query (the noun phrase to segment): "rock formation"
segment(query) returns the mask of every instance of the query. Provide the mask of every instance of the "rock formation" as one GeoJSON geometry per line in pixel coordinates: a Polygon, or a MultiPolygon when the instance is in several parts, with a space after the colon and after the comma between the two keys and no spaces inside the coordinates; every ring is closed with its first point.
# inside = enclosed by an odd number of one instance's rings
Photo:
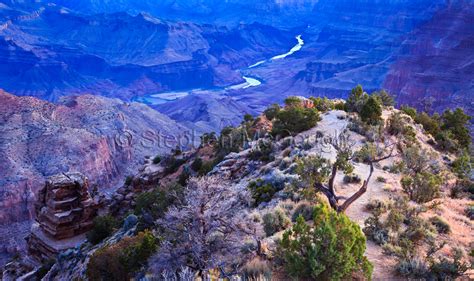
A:
{"type": "Polygon", "coordinates": [[[54,257],[61,251],[75,246],[84,239],[84,233],[91,229],[93,225],[93,219],[97,214],[99,204],[97,199],[92,198],[88,190],[89,184],[87,178],[79,173],[70,173],[66,174],[60,174],[50,177],[43,188],[39,192],[37,201],[35,204],[36,220],[33,224],[30,235],[28,239],[28,246],[31,254],[42,259],[54,257]]]}
{"type": "Polygon", "coordinates": [[[113,99],[87,95],[64,98],[58,105],[30,97],[19,97],[0,91],[0,175],[0,223],[26,220],[30,218],[35,194],[48,176],[78,170],[89,177],[91,186],[98,185],[103,189],[114,187],[124,180],[126,175],[133,174],[143,163],[145,156],[153,156],[159,153],[165,153],[176,145],[169,148],[158,142],[160,137],[167,135],[177,137],[187,130],[165,116],[142,104],[135,103],[129,104],[113,99]]]}

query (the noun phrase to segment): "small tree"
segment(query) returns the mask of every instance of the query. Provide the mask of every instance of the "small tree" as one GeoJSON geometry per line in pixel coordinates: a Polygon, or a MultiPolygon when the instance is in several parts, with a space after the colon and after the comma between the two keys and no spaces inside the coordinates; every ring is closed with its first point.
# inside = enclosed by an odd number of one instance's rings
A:
{"type": "Polygon", "coordinates": [[[366,122],[367,124],[374,125],[378,124],[381,120],[382,110],[382,108],[379,102],[376,97],[372,96],[370,96],[367,101],[363,106],[360,112],[360,114],[362,121],[366,122]]]}
{"type": "Polygon", "coordinates": [[[291,97],[287,97],[284,102],[286,107],[298,107],[300,106],[302,102],[300,98],[295,96],[289,96],[291,97]]]}
{"type": "Polygon", "coordinates": [[[471,142],[471,138],[468,127],[468,124],[471,119],[469,115],[465,114],[461,108],[457,108],[457,109],[453,111],[449,110],[445,111],[442,116],[444,122],[442,126],[442,130],[447,130],[451,132],[454,138],[459,144],[461,148],[468,148],[471,142]]]}
{"type": "Polygon", "coordinates": [[[116,220],[111,216],[107,215],[107,216],[96,217],[93,221],[93,227],[91,231],[87,233],[87,240],[93,244],[97,244],[112,234],[117,224],[116,220]]]}
{"type": "Polygon", "coordinates": [[[411,119],[415,119],[417,115],[417,110],[415,108],[405,105],[404,104],[401,108],[402,111],[409,116],[413,118],[411,119]]]}
{"type": "Polygon", "coordinates": [[[309,129],[315,126],[320,119],[319,115],[316,109],[312,108],[292,107],[288,107],[278,113],[275,121],[273,125],[272,134],[282,136],[294,135],[309,129]]]}
{"type": "Polygon", "coordinates": [[[416,174],[428,169],[431,159],[431,154],[425,149],[421,149],[417,146],[413,146],[405,148],[401,154],[404,164],[407,169],[409,174],[416,174]]]}
{"type": "Polygon", "coordinates": [[[254,119],[252,115],[250,114],[245,114],[244,117],[244,122],[250,122],[254,121],[254,119]]]}
{"type": "Polygon", "coordinates": [[[202,158],[198,157],[196,157],[196,159],[192,162],[191,167],[192,170],[197,172],[198,171],[200,170],[203,164],[203,162],[202,158]]]}
{"type": "Polygon", "coordinates": [[[269,120],[273,120],[277,115],[280,112],[281,108],[278,104],[272,104],[271,106],[267,108],[264,112],[264,114],[267,118],[269,120]]]}
{"type": "Polygon", "coordinates": [[[384,90],[382,89],[381,91],[373,93],[372,96],[374,96],[379,100],[382,105],[387,107],[390,106],[394,106],[395,104],[395,102],[393,96],[392,96],[384,90]]]}
{"type": "Polygon", "coordinates": [[[416,174],[415,176],[406,176],[402,178],[401,182],[403,190],[407,193],[410,199],[416,202],[421,203],[425,203],[430,201],[434,199],[439,196],[440,192],[440,187],[442,183],[442,179],[440,176],[425,172],[416,174]]]}
{"type": "Polygon", "coordinates": [[[352,89],[350,94],[346,102],[347,111],[352,112],[356,112],[360,113],[363,107],[367,101],[369,97],[367,93],[365,93],[361,85],[357,85],[356,87],[352,89]]]}
{"type": "Polygon", "coordinates": [[[347,198],[342,202],[340,197],[336,194],[335,185],[335,181],[338,171],[342,170],[346,174],[350,174],[353,168],[351,162],[354,156],[352,149],[354,144],[346,133],[343,133],[331,139],[331,144],[337,152],[337,157],[335,162],[331,164],[329,161],[319,156],[312,157],[308,157],[299,162],[297,172],[301,179],[302,184],[308,187],[312,187],[317,191],[322,193],[327,197],[331,207],[338,212],[343,212],[353,203],[358,199],[367,191],[368,185],[374,171],[374,164],[392,157],[394,145],[386,145],[383,147],[374,146],[374,150],[367,154],[365,161],[370,167],[369,174],[362,184],[358,191],[351,196],[347,198]]]}
{"type": "Polygon", "coordinates": [[[160,163],[161,161],[161,156],[158,155],[154,157],[152,162],[154,163],[152,164],[156,164],[155,165],[160,163]]]}
{"type": "Polygon", "coordinates": [[[471,176],[473,169],[470,156],[465,150],[462,155],[457,158],[452,164],[452,169],[455,174],[461,179],[467,179],[471,176]]]}
{"type": "Polygon", "coordinates": [[[313,226],[306,224],[304,219],[301,215],[292,229],[285,232],[277,250],[279,258],[283,260],[285,268],[290,277],[300,279],[329,280],[335,280],[350,279],[352,274],[356,272],[362,272],[369,280],[372,272],[372,266],[364,255],[366,244],[365,237],[359,226],[343,214],[339,214],[329,208],[324,204],[320,204],[315,207],[313,218],[314,222],[313,226]]]}
{"type": "Polygon", "coordinates": [[[193,178],[189,180],[184,201],[181,205],[171,207],[163,218],[156,224],[161,226],[163,231],[163,242],[158,252],[152,259],[153,269],[158,275],[165,269],[172,270],[187,266],[202,274],[206,270],[219,268],[224,271],[227,267],[239,262],[235,255],[241,248],[247,239],[256,239],[260,234],[259,224],[254,223],[246,218],[244,194],[238,192],[222,178],[214,177],[205,177],[201,178],[193,178]]]}
{"type": "Polygon", "coordinates": [[[137,233],[139,235],[132,237],[125,237],[117,243],[99,249],[93,253],[88,264],[86,273],[89,280],[130,280],[135,272],[139,270],[142,266],[146,264],[148,259],[156,249],[156,239],[149,231],[137,233]]]}

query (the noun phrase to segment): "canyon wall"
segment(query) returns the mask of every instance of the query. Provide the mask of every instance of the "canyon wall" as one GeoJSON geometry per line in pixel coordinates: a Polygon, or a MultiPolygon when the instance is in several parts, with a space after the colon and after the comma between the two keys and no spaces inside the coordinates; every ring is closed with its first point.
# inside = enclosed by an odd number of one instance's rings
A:
{"type": "Polygon", "coordinates": [[[178,136],[185,133],[186,129],[165,116],[142,104],[135,103],[129,104],[118,100],[88,95],[64,98],[57,105],[30,97],[18,97],[0,91],[0,223],[29,219],[34,195],[44,182],[45,177],[64,172],[81,172],[91,178],[91,185],[96,185],[103,190],[113,187],[124,180],[127,175],[135,173],[137,168],[143,163],[145,156],[153,156],[166,152],[175,147],[176,143],[165,146],[157,137],[162,136],[178,136]]]}
{"type": "Polygon", "coordinates": [[[396,95],[399,104],[410,104],[423,109],[440,112],[447,108],[460,107],[465,109],[470,115],[474,115],[474,64],[474,3],[470,1],[452,1],[448,7],[436,13],[433,19],[405,37],[400,50],[396,57],[396,61],[390,68],[383,86],[396,95]]]}

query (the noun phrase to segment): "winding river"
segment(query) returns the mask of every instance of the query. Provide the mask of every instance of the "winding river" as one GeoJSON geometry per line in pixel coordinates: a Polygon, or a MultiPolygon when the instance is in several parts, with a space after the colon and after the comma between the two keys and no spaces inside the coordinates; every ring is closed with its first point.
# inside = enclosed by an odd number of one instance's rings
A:
{"type": "MultiPolygon", "coordinates": [[[[155,105],[164,103],[182,98],[188,95],[194,91],[201,90],[203,89],[195,89],[195,90],[176,92],[168,92],[160,93],[137,97],[134,98],[133,101],[144,103],[150,105],[155,105]]],[[[249,66],[247,69],[255,68],[264,64],[283,59],[301,50],[304,44],[304,40],[302,39],[302,35],[296,35],[297,44],[286,53],[279,55],[273,57],[269,59],[260,61],[254,64],[249,66]]],[[[229,86],[223,89],[227,90],[231,90],[246,89],[252,87],[256,87],[262,84],[263,82],[254,77],[246,76],[241,77],[246,81],[243,83],[229,86]]]]}

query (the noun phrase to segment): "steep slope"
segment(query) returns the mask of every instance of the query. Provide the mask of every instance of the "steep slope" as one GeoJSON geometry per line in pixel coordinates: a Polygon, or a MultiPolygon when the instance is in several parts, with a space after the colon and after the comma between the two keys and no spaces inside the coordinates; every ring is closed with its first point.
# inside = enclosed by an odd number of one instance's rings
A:
{"type": "Polygon", "coordinates": [[[105,190],[124,180],[126,176],[134,172],[143,162],[145,156],[151,156],[168,151],[177,144],[171,142],[166,147],[158,137],[169,136],[178,136],[185,133],[186,129],[165,116],[144,105],[136,103],[129,104],[113,99],[87,95],[62,99],[59,104],[53,104],[30,97],[17,97],[1,91],[0,96],[0,200],[1,204],[0,215],[0,223],[28,219],[33,195],[43,183],[45,177],[62,172],[77,171],[91,175],[92,183],[105,190]]]}
{"type": "Polygon", "coordinates": [[[432,111],[442,111],[446,108],[463,107],[470,115],[474,115],[474,86],[472,82],[474,78],[474,3],[470,1],[452,1],[447,8],[438,12],[431,21],[425,24],[407,36],[403,42],[399,53],[396,57],[396,63],[392,65],[384,82],[384,87],[397,94],[398,104],[412,104],[419,108],[426,108],[432,111]]]}
{"type": "MultiPolygon", "coordinates": [[[[245,242],[246,247],[234,247],[219,258],[219,266],[225,267],[233,262],[237,264],[229,275],[236,276],[244,274],[247,269],[243,264],[251,264],[255,259],[263,261],[254,273],[265,275],[277,280],[287,280],[291,277],[281,271],[280,264],[272,264],[277,244],[281,239],[282,233],[294,224],[294,218],[300,214],[312,225],[310,213],[325,197],[322,192],[319,198],[314,192],[314,187],[302,180],[303,172],[295,167],[301,165],[301,160],[320,156],[334,163],[346,137],[352,154],[370,143],[369,137],[348,129],[354,128],[358,118],[355,114],[337,110],[321,113],[321,119],[316,126],[294,136],[278,140],[267,136],[257,141],[250,141],[234,152],[227,155],[206,176],[215,178],[218,184],[226,189],[227,193],[207,193],[206,186],[191,185],[187,192],[203,192],[203,198],[195,196],[191,198],[205,201],[200,207],[189,210],[184,217],[172,217],[187,225],[190,217],[197,213],[204,222],[210,221],[209,234],[215,241],[222,237],[226,243],[237,244],[245,242]],[[226,237],[234,234],[232,230],[222,235],[217,225],[223,221],[224,226],[234,219],[239,222],[242,216],[245,223],[240,223],[238,229],[249,227],[247,223],[255,227],[240,235],[237,243],[226,237]],[[270,144],[269,158],[255,158],[261,141],[270,144]],[[255,190],[251,182],[260,182],[273,191],[255,190]],[[239,208],[225,208],[229,202],[239,202],[239,208]],[[278,218],[266,220],[265,215],[280,213],[278,218]],[[261,225],[269,228],[270,234],[261,232],[261,225]],[[227,213],[225,217],[219,217],[222,210],[227,213]]],[[[140,201],[140,212],[127,216],[124,225],[98,245],[84,243],[63,255],[63,259],[52,267],[47,276],[70,280],[77,278],[91,277],[90,266],[110,258],[101,254],[108,249],[115,249],[114,254],[125,246],[117,244],[126,237],[136,237],[139,228],[148,227],[165,237],[170,228],[163,232],[161,222],[166,221],[166,215],[160,212],[153,214],[159,218],[153,221],[151,208],[157,207],[154,203],[144,203],[141,193],[148,192],[146,197],[152,201],[153,194],[170,194],[175,197],[176,187],[166,183],[174,181],[187,171],[191,177],[199,175],[193,168],[196,159],[211,160],[218,154],[219,145],[211,143],[172,157],[158,164],[147,161],[140,173],[135,175],[131,184],[122,186],[118,191],[109,209],[112,215],[122,218],[140,201]],[[170,159],[179,159],[179,167],[169,172],[170,159]]],[[[429,155],[431,161],[436,162],[436,169],[448,180],[443,184],[439,197],[427,204],[408,202],[422,213],[417,219],[428,223],[430,218],[440,215],[454,231],[450,233],[441,233],[424,224],[423,231],[433,231],[426,240],[446,243],[443,249],[429,256],[435,260],[453,258],[453,249],[460,248],[469,252],[473,225],[463,211],[473,201],[466,198],[450,198],[455,177],[450,171],[446,155],[430,145],[430,137],[410,118],[402,113],[406,126],[412,128],[414,145],[423,148],[423,153],[429,155]]],[[[349,218],[363,228],[367,219],[371,217],[371,210],[367,208],[377,199],[391,205],[396,198],[405,194],[400,182],[404,174],[386,167],[399,166],[406,143],[403,135],[391,135],[386,127],[381,132],[385,142],[393,144],[383,148],[397,147],[389,157],[371,167],[368,163],[354,159],[350,162],[361,182],[347,182],[342,171],[336,174],[334,181],[335,192],[340,196],[338,200],[343,201],[361,190],[362,180],[368,179],[368,188],[345,212],[349,218]]],[[[377,245],[368,238],[365,254],[374,265],[373,280],[402,280],[396,271],[397,256],[387,254],[390,248],[377,245]]],[[[155,256],[141,262],[148,264],[130,275],[157,277],[162,273],[159,269],[174,265],[174,260],[164,264],[158,262],[164,247],[157,247],[155,256]]],[[[421,257],[425,250],[424,239],[417,234],[404,239],[416,240],[419,244],[413,246],[421,257]]],[[[392,108],[384,108],[382,116],[386,125],[389,117],[400,112],[392,108]]],[[[171,238],[173,244],[166,244],[166,237],[162,245],[172,245],[172,251],[180,246],[180,240],[171,238]]],[[[168,209],[167,213],[175,212],[183,204],[194,204],[188,200],[168,209]]],[[[398,222],[403,230],[414,225],[412,220],[398,222]]],[[[193,241],[194,224],[183,233],[193,241]]],[[[201,246],[198,241],[183,245],[187,249],[201,246]]],[[[184,254],[176,250],[174,259],[189,255],[187,250],[184,254]]],[[[320,175],[314,168],[318,163],[303,170],[320,175]]],[[[177,235],[182,235],[183,225],[177,225],[177,235]]],[[[254,126],[259,122],[248,122],[241,127],[254,126]]],[[[205,244],[204,248],[214,251],[213,245],[205,244]]],[[[193,257],[202,258],[202,250],[193,257]]],[[[183,259],[182,265],[186,265],[188,259],[183,259]]],[[[118,273],[113,268],[109,272],[118,273]]]]}
{"type": "Polygon", "coordinates": [[[222,96],[218,94],[210,92],[203,92],[191,94],[179,100],[155,106],[157,110],[190,128],[195,129],[197,134],[214,131],[218,132],[226,126],[234,126],[238,124],[245,114],[249,114],[256,115],[256,111],[243,102],[237,101],[231,97],[222,96]]]}

